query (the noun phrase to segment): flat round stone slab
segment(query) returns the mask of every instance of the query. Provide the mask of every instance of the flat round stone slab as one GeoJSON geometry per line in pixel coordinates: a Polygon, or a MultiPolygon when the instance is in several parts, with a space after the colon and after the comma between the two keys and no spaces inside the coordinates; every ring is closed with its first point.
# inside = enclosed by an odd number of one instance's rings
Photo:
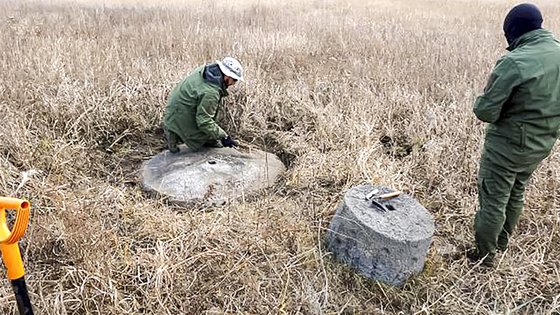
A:
{"type": "Polygon", "coordinates": [[[181,151],[175,154],[165,151],[143,163],[141,173],[144,188],[149,191],[153,191],[169,197],[169,201],[183,203],[203,203],[209,205],[220,205],[246,194],[271,186],[285,170],[283,163],[274,154],[252,149],[250,153],[243,153],[231,148],[205,148],[195,153],[181,145],[181,151]]]}
{"type": "Polygon", "coordinates": [[[391,192],[389,188],[365,184],[354,187],[347,191],[332,220],[327,235],[327,246],[336,258],[355,268],[362,274],[370,278],[398,286],[403,285],[407,278],[411,275],[422,271],[426,255],[435,229],[433,219],[430,213],[411,196],[404,194],[382,203],[391,210],[383,210],[373,205],[372,200],[366,200],[366,195],[374,189],[379,189],[381,194],[391,192]]]}

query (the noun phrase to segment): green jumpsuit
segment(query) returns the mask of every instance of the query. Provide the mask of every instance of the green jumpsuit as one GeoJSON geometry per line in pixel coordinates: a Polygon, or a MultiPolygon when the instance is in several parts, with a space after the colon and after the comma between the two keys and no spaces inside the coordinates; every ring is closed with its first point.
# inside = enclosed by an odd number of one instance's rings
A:
{"type": "Polygon", "coordinates": [[[185,143],[192,151],[197,151],[205,144],[214,142],[227,136],[226,132],[217,124],[216,120],[221,104],[221,99],[228,94],[217,65],[213,64],[206,66],[202,66],[197,68],[174,88],[169,97],[164,119],[164,123],[170,148],[180,142],[185,143]]]}
{"type": "Polygon", "coordinates": [[[487,255],[487,261],[492,261],[497,249],[507,249],[509,237],[517,224],[523,208],[525,187],[531,175],[541,161],[549,155],[559,135],[560,121],[560,43],[548,30],[538,29],[521,36],[508,48],[509,52],[499,59],[493,70],[483,94],[478,97],[474,105],[474,113],[481,120],[488,123],[478,176],[479,208],[474,221],[476,245],[480,257],[487,255]]]}

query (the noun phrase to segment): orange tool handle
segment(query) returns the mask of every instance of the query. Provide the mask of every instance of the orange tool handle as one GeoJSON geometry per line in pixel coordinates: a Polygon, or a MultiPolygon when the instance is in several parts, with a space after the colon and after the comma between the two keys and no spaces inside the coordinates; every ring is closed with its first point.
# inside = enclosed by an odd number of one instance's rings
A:
{"type": "Polygon", "coordinates": [[[17,243],[11,244],[5,244],[3,242],[0,246],[2,253],[2,258],[7,270],[7,276],[9,280],[13,280],[18,279],[23,277],[25,272],[18,244],[17,243]]]}
{"type": "Polygon", "coordinates": [[[387,200],[394,198],[398,196],[403,192],[400,191],[396,191],[394,192],[383,194],[378,196],[378,199],[387,200]]]}
{"type": "Polygon", "coordinates": [[[14,280],[24,276],[24,268],[18,244],[18,242],[25,233],[29,221],[30,209],[30,204],[28,201],[14,198],[0,197],[0,248],[2,252],[2,258],[7,269],[7,275],[10,280],[14,280]],[[11,230],[8,225],[6,215],[6,210],[13,210],[17,213],[11,230]]]}

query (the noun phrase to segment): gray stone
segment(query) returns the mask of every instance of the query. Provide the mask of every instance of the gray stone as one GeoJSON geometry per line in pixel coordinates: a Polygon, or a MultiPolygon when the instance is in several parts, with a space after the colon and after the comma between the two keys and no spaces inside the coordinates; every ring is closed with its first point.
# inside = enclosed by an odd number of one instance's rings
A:
{"type": "Polygon", "coordinates": [[[194,152],[181,145],[181,151],[175,154],[165,151],[143,163],[141,173],[144,188],[149,191],[153,191],[169,197],[170,202],[185,203],[201,203],[205,205],[220,205],[246,194],[271,186],[285,170],[283,163],[273,154],[257,150],[246,153],[230,148],[204,148],[200,151],[194,152]]]}
{"type": "Polygon", "coordinates": [[[326,245],[336,258],[348,264],[367,277],[397,286],[402,286],[411,275],[421,272],[424,266],[425,259],[434,231],[434,222],[430,213],[414,199],[407,194],[403,194],[386,202],[395,208],[391,211],[381,211],[364,197],[375,188],[380,189],[381,193],[392,192],[389,188],[365,184],[354,187],[347,191],[330,224],[326,239],[326,245]]]}

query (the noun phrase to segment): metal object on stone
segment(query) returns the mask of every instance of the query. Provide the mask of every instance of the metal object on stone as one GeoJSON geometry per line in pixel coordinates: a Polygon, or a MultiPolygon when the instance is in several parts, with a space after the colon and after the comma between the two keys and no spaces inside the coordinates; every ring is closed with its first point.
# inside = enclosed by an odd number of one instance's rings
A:
{"type": "Polygon", "coordinates": [[[204,148],[196,153],[182,145],[180,152],[173,154],[166,150],[147,161],[143,163],[141,171],[144,188],[149,191],[154,191],[162,195],[168,196],[171,202],[182,203],[201,203],[205,205],[221,205],[241,196],[271,186],[285,170],[283,163],[274,154],[252,149],[250,153],[244,153],[231,148],[204,148]]]}
{"type": "Polygon", "coordinates": [[[423,270],[425,259],[435,228],[433,219],[430,213],[413,198],[406,194],[402,194],[390,200],[391,204],[395,209],[391,211],[379,211],[370,201],[365,198],[372,190],[379,189],[380,194],[389,193],[393,190],[386,187],[375,186],[368,184],[363,184],[352,188],[346,192],[330,224],[326,240],[327,247],[335,257],[356,269],[360,273],[370,278],[397,286],[403,285],[410,276],[423,270]]]}

